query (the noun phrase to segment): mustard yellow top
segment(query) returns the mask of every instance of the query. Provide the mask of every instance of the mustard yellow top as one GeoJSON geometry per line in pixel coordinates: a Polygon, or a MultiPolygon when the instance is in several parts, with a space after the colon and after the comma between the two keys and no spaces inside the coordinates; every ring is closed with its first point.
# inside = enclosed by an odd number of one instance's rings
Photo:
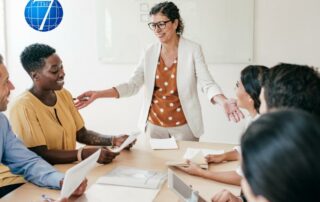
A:
{"type": "MultiPolygon", "coordinates": [[[[51,107],[44,104],[41,101],[28,91],[19,96],[10,109],[10,120],[13,130],[24,143],[28,147],[33,147],[45,145],[50,149],[68,150],[72,150],[76,148],[76,132],[84,126],[84,122],[79,112],[74,106],[73,100],[71,95],[67,90],[63,89],[55,92],[57,96],[57,101],[55,105],[51,107]]],[[[12,184],[20,183],[24,181],[22,177],[12,174],[7,167],[1,164],[0,167],[0,187],[12,184]]]]}
{"type": "Polygon", "coordinates": [[[27,147],[33,147],[45,145],[50,149],[67,150],[72,150],[76,148],[76,132],[84,126],[84,122],[78,110],[75,108],[71,94],[67,90],[63,89],[59,91],[55,91],[58,100],[54,106],[48,106],[44,104],[29,91],[24,92],[15,102],[11,107],[9,116],[13,131],[14,131],[27,147]]]}

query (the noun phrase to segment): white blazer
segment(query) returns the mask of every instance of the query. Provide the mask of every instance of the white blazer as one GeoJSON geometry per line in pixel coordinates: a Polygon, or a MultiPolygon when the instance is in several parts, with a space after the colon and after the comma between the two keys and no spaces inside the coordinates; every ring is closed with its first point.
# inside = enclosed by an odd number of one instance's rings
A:
{"type": "MultiPolygon", "coordinates": [[[[207,96],[210,101],[213,96],[223,93],[212,77],[209,72],[200,46],[197,44],[182,37],[180,37],[178,48],[177,77],[176,75],[177,83],[177,88],[181,105],[188,124],[195,137],[199,137],[203,134],[204,130],[201,110],[197,87],[198,84],[201,88],[201,89],[207,96]]],[[[156,70],[161,48],[161,43],[157,42],[148,47],[144,52],[133,74],[128,82],[115,86],[121,98],[122,97],[128,97],[136,94],[144,83],[145,93],[144,100],[138,124],[139,129],[144,131],[146,126],[149,111],[152,100],[154,90],[156,70]]]]}

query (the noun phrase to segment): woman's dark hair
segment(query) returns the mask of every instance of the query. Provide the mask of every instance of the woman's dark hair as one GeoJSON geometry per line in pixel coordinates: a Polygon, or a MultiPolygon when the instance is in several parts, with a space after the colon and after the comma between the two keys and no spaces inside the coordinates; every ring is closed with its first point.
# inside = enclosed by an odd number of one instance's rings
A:
{"type": "Polygon", "coordinates": [[[23,67],[28,74],[29,74],[34,71],[42,68],[45,64],[45,59],[54,54],[56,51],[55,49],[45,44],[43,44],[36,43],[28,46],[24,49],[20,56],[20,59],[23,67]]]}
{"type": "Polygon", "coordinates": [[[305,65],[301,65],[281,63],[271,68],[270,69],[267,74],[264,75],[262,85],[264,88],[264,95],[268,109],[286,107],[291,107],[299,109],[302,109],[318,116],[320,116],[320,75],[315,68],[310,67],[305,65]]]}
{"type": "Polygon", "coordinates": [[[0,55],[0,64],[3,64],[3,58],[1,54],[0,55]]]}
{"type": "Polygon", "coordinates": [[[263,75],[268,69],[267,67],[263,66],[253,65],[249,65],[241,71],[240,78],[245,90],[250,96],[253,100],[254,102],[254,106],[255,110],[259,113],[260,104],[261,104],[259,97],[261,90],[261,84],[263,76],[263,75]]]}
{"type": "Polygon", "coordinates": [[[305,111],[294,109],[284,109],[263,115],[249,126],[242,137],[241,141],[242,155],[242,167],[244,175],[254,194],[262,196],[271,202],[285,202],[320,201],[319,187],[320,179],[320,163],[319,159],[320,149],[320,120],[315,116],[305,111]]]}
{"type": "Polygon", "coordinates": [[[161,13],[166,16],[173,22],[177,19],[178,21],[178,26],[176,30],[176,32],[178,35],[182,35],[184,30],[184,24],[181,17],[179,12],[179,8],[172,2],[164,1],[166,2],[163,2],[159,3],[152,7],[149,13],[150,16],[153,15],[160,13],[161,13]]]}

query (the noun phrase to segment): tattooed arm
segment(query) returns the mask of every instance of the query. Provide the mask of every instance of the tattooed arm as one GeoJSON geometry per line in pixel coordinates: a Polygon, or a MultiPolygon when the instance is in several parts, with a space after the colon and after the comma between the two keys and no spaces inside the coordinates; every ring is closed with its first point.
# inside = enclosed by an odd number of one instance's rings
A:
{"type": "MultiPolygon", "coordinates": [[[[43,145],[30,148],[29,149],[33,151],[47,161],[52,164],[61,164],[70,163],[78,160],[78,150],[58,150],[48,149],[46,145],[43,145]]],[[[108,136],[102,135],[93,131],[88,130],[84,127],[77,132],[76,138],[78,142],[88,145],[103,146],[107,146],[112,145],[112,140],[114,145],[120,145],[125,140],[127,136],[122,136],[114,138],[108,136]]],[[[102,152],[99,158],[99,162],[104,164],[109,163],[119,154],[117,153],[110,152],[107,148],[103,148],[102,152]]],[[[99,149],[97,148],[85,148],[80,151],[81,159],[85,159],[93,153],[99,149]]]]}
{"type": "Polygon", "coordinates": [[[89,130],[88,130],[84,127],[77,131],[77,133],[76,138],[78,142],[88,145],[103,146],[109,146],[113,144],[112,141],[112,136],[108,136],[100,134],[96,132],[89,130]]]}
{"type": "MultiPolygon", "coordinates": [[[[120,146],[128,137],[128,135],[123,135],[114,137],[112,136],[103,135],[93,131],[89,130],[88,130],[84,127],[77,132],[77,141],[84,144],[88,145],[101,146],[111,146],[109,145],[116,146],[120,146]]],[[[129,148],[135,143],[131,143],[127,148],[127,149],[131,149],[129,148]]]]}

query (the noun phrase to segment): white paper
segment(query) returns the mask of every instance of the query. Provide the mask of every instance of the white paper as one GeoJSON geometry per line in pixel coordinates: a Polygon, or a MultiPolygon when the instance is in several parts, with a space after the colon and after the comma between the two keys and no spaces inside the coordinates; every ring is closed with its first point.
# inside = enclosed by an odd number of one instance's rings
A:
{"type": "Polygon", "coordinates": [[[173,136],[170,138],[162,139],[158,139],[150,138],[150,144],[152,149],[178,149],[178,148],[175,138],[173,136]]]}
{"type": "Polygon", "coordinates": [[[77,199],[76,202],[104,202],[108,201],[113,202],[111,201],[118,202],[150,202],[154,200],[158,193],[160,189],[148,189],[131,187],[119,186],[100,184],[93,184],[86,192],[85,194],[77,199]]]}
{"type": "Polygon", "coordinates": [[[135,132],[134,132],[128,136],[128,137],[119,147],[112,149],[110,149],[112,152],[117,153],[121,151],[125,148],[135,140],[137,139],[137,137],[142,133],[139,131],[135,132]]]}
{"type": "Polygon", "coordinates": [[[217,150],[205,149],[187,148],[187,149],[183,157],[185,159],[189,160],[194,163],[199,164],[205,164],[206,162],[205,156],[206,156],[210,154],[223,154],[224,152],[224,150],[217,150]]]}
{"type": "Polygon", "coordinates": [[[61,190],[60,197],[62,198],[66,197],[67,198],[71,196],[71,195],[77,188],[82,182],[90,171],[98,165],[97,162],[101,152],[101,149],[97,151],[89,157],[84,160],[66,171],[64,180],[63,181],[63,185],[61,190]]]}

